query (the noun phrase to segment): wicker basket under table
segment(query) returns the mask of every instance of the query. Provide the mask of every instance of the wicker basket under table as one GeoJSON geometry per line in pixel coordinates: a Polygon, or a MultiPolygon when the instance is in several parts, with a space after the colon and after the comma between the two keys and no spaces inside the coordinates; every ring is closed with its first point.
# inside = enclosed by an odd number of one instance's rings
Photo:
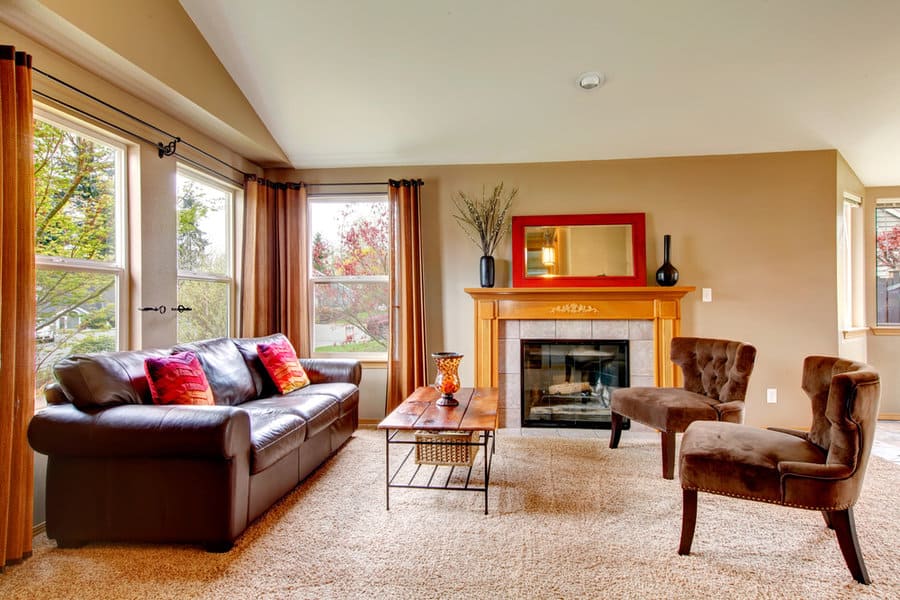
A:
{"type": "Polygon", "coordinates": [[[421,464],[447,466],[471,466],[474,462],[479,446],[465,444],[475,444],[480,439],[480,431],[418,431],[415,433],[416,445],[415,464],[421,464]]]}

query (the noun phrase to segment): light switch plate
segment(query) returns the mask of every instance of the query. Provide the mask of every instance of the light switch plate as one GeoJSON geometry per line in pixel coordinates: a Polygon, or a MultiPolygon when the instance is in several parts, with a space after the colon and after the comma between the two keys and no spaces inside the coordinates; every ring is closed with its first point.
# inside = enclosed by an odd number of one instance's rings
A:
{"type": "Polygon", "coordinates": [[[767,403],[773,404],[777,403],[777,388],[767,388],[767,403]]]}
{"type": "Polygon", "coordinates": [[[702,301],[705,302],[712,302],[712,289],[710,288],[702,288],[702,301]]]}

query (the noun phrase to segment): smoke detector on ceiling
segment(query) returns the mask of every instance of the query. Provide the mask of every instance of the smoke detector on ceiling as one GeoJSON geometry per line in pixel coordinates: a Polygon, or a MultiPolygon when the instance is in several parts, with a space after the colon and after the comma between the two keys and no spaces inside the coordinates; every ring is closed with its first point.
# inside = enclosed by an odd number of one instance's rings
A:
{"type": "Polygon", "coordinates": [[[591,90],[599,87],[603,85],[605,81],[605,74],[598,72],[585,72],[578,77],[577,83],[583,90],[591,90]]]}

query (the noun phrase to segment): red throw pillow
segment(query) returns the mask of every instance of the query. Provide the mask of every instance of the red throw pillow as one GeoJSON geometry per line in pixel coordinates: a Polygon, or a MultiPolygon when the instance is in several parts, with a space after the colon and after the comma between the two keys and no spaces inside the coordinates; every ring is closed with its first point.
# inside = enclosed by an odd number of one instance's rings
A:
{"type": "Polygon", "coordinates": [[[164,405],[173,404],[198,405],[213,405],[214,401],[212,391],[205,374],[195,353],[187,351],[164,357],[153,357],[145,359],[144,367],[154,404],[164,405]]]}
{"type": "Polygon", "coordinates": [[[304,387],[310,384],[308,377],[301,365],[294,349],[288,340],[284,339],[270,343],[257,344],[257,352],[262,362],[280,393],[284,394],[304,387]]]}

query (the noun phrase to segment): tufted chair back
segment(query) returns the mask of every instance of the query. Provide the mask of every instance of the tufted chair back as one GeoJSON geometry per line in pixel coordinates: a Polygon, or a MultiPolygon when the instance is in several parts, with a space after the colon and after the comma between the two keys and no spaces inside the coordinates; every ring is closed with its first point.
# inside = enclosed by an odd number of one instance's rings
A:
{"type": "Polygon", "coordinates": [[[722,403],[744,400],[750,375],[755,362],[756,349],[751,345],[735,341],[707,338],[677,337],[672,339],[671,352],[671,360],[682,369],[684,380],[684,389],[715,399],[722,403]]]}
{"type": "MultiPolygon", "coordinates": [[[[839,358],[823,356],[809,356],[804,361],[802,387],[810,398],[813,418],[810,430],[806,435],[807,439],[827,453],[826,463],[831,469],[845,471],[846,476],[856,475],[860,485],[873,441],[880,395],[879,374],[867,364],[839,358]]],[[[854,486],[853,497],[859,494],[858,486],[854,486]]]]}

